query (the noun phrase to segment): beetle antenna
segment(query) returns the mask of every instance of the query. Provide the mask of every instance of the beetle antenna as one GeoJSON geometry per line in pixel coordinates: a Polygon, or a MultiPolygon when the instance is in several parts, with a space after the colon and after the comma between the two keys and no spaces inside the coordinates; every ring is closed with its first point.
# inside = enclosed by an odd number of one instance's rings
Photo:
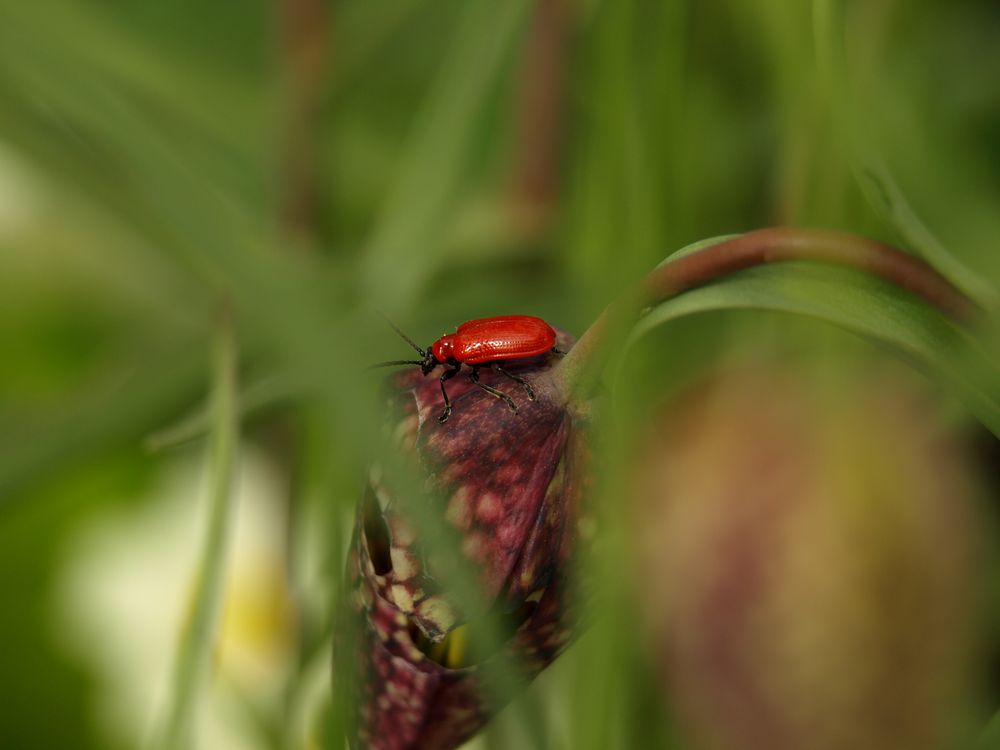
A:
{"type": "Polygon", "coordinates": [[[366,369],[373,369],[392,366],[413,365],[422,365],[425,363],[421,360],[397,360],[395,361],[388,361],[376,363],[368,366],[366,369]]]}
{"type": "MultiPolygon", "coordinates": [[[[423,357],[427,357],[427,352],[419,346],[397,326],[383,313],[380,311],[376,311],[393,329],[396,333],[408,343],[423,357]]],[[[415,363],[420,365],[420,362],[415,363]]]]}

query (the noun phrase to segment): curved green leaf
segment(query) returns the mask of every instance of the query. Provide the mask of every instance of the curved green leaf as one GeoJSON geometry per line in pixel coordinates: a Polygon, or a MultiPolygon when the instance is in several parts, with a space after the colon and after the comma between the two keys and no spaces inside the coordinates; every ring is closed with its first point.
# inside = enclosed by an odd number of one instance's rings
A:
{"type": "MultiPolygon", "coordinates": [[[[752,268],[669,299],[651,308],[632,330],[626,343],[626,350],[654,328],[685,316],[720,310],[749,309],[785,312],[826,321],[875,342],[887,345],[953,388],[975,415],[996,434],[1000,433],[1000,371],[969,331],[963,329],[920,300],[884,281],[854,270],[805,262],[789,262],[752,268]]],[[[679,255],[719,242],[722,238],[714,238],[683,249],[679,255]]]]}

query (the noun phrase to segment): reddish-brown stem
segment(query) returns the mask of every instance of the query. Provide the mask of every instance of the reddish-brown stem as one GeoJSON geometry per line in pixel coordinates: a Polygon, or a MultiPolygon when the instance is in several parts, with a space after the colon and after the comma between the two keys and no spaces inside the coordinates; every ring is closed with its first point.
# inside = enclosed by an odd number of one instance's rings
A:
{"type": "Polygon", "coordinates": [[[278,184],[280,218],[286,231],[306,244],[314,240],[317,197],[316,148],[319,104],[326,76],[330,42],[328,9],[323,0],[284,0],[279,4],[281,27],[280,57],[283,68],[283,92],[278,184]]]}
{"type": "Polygon", "coordinates": [[[571,16],[570,0],[538,0],[522,54],[515,131],[515,146],[509,198],[514,209],[529,221],[547,222],[556,198],[556,180],[560,133],[564,101],[565,74],[571,16]]]}
{"type": "Polygon", "coordinates": [[[794,260],[827,263],[858,269],[879,277],[911,292],[953,319],[966,323],[974,318],[977,308],[968,298],[924,261],[897,248],[856,235],[823,230],[777,227],[753,231],[672,260],[654,270],[641,280],[633,295],[607,308],[559,364],[556,377],[566,393],[576,390],[607,342],[609,334],[644,307],[738,271],[762,264],[794,260]]]}

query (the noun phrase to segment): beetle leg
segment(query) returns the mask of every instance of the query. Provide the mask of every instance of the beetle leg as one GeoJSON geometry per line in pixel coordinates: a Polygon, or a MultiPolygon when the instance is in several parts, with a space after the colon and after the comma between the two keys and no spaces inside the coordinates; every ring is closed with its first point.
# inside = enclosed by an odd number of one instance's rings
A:
{"type": "Polygon", "coordinates": [[[440,376],[439,381],[442,394],[445,405],[444,410],[438,419],[439,423],[443,423],[448,420],[452,411],[452,405],[445,388],[445,382],[455,376],[460,371],[461,365],[459,365],[447,370],[440,376]]]}
{"type": "Polygon", "coordinates": [[[533,401],[537,398],[530,384],[525,379],[506,370],[499,363],[495,363],[491,365],[494,370],[504,376],[520,384],[525,390],[529,399],[533,401]]]}
{"type": "Polygon", "coordinates": [[[473,366],[470,374],[470,378],[478,387],[497,398],[504,400],[508,407],[515,413],[519,410],[510,396],[497,389],[480,382],[478,371],[478,366],[473,366]]]}

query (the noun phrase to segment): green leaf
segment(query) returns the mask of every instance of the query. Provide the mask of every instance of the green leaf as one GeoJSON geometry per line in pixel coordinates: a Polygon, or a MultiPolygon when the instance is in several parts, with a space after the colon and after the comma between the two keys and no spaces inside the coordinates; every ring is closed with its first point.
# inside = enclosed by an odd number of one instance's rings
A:
{"type": "Polygon", "coordinates": [[[848,148],[855,179],[869,205],[886,225],[896,232],[905,244],[934,266],[947,278],[978,303],[995,310],[998,303],[997,291],[944,245],[921,218],[907,199],[872,136],[872,107],[857,92],[861,88],[855,80],[851,82],[843,43],[845,4],[829,0],[814,0],[814,32],[818,61],[825,88],[830,98],[833,120],[848,148]]]}
{"type": "Polygon", "coordinates": [[[433,85],[403,152],[402,162],[365,252],[364,273],[371,296],[392,309],[413,298],[444,257],[439,237],[468,166],[475,135],[489,98],[528,6],[523,0],[500,3],[474,3],[467,5],[437,79],[433,85]]]}
{"type": "Polygon", "coordinates": [[[997,747],[1000,743],[1000,710],[991,718],[978,741],[975,745],[975,750],[986,750],[997,747]]]}
{"type": "Polygon", "coordinates": [[[237,357],[230,313],[225,309],[220,317],[213,355],[212,428],[209,460],[211,482],[209,516],[200,562],[191,593],[191,611],[178,648],[168,708],[163,725],[153,745],[159,750],[190,747],[190,733],[199,690],[208,674],[217,633],[217,625],[221,610],[229,533],[233,512],[234,479],[238,429],[237,384],[236,379],[237,357]]]}
{"type": "MultiPolygon", "coordinates": [[[[656,327],[687,316],[713,311],[742,309],[778,311],[815,318],[835,325],[875,342],[887,345],[952,387],[976,416],[996,434],[1000,434],[1000,375],[996,362],[987,355],[973,335],[915,297],[884,281],[854,270],[804,262],[789,262],[752,268],[667,300],[653,307],[632,330],[626,343],[627,349],[656,327]]],[[[686,248],[677,254],[685,254],[720,241],[725,238],[714,238],[686,248]]]]}

